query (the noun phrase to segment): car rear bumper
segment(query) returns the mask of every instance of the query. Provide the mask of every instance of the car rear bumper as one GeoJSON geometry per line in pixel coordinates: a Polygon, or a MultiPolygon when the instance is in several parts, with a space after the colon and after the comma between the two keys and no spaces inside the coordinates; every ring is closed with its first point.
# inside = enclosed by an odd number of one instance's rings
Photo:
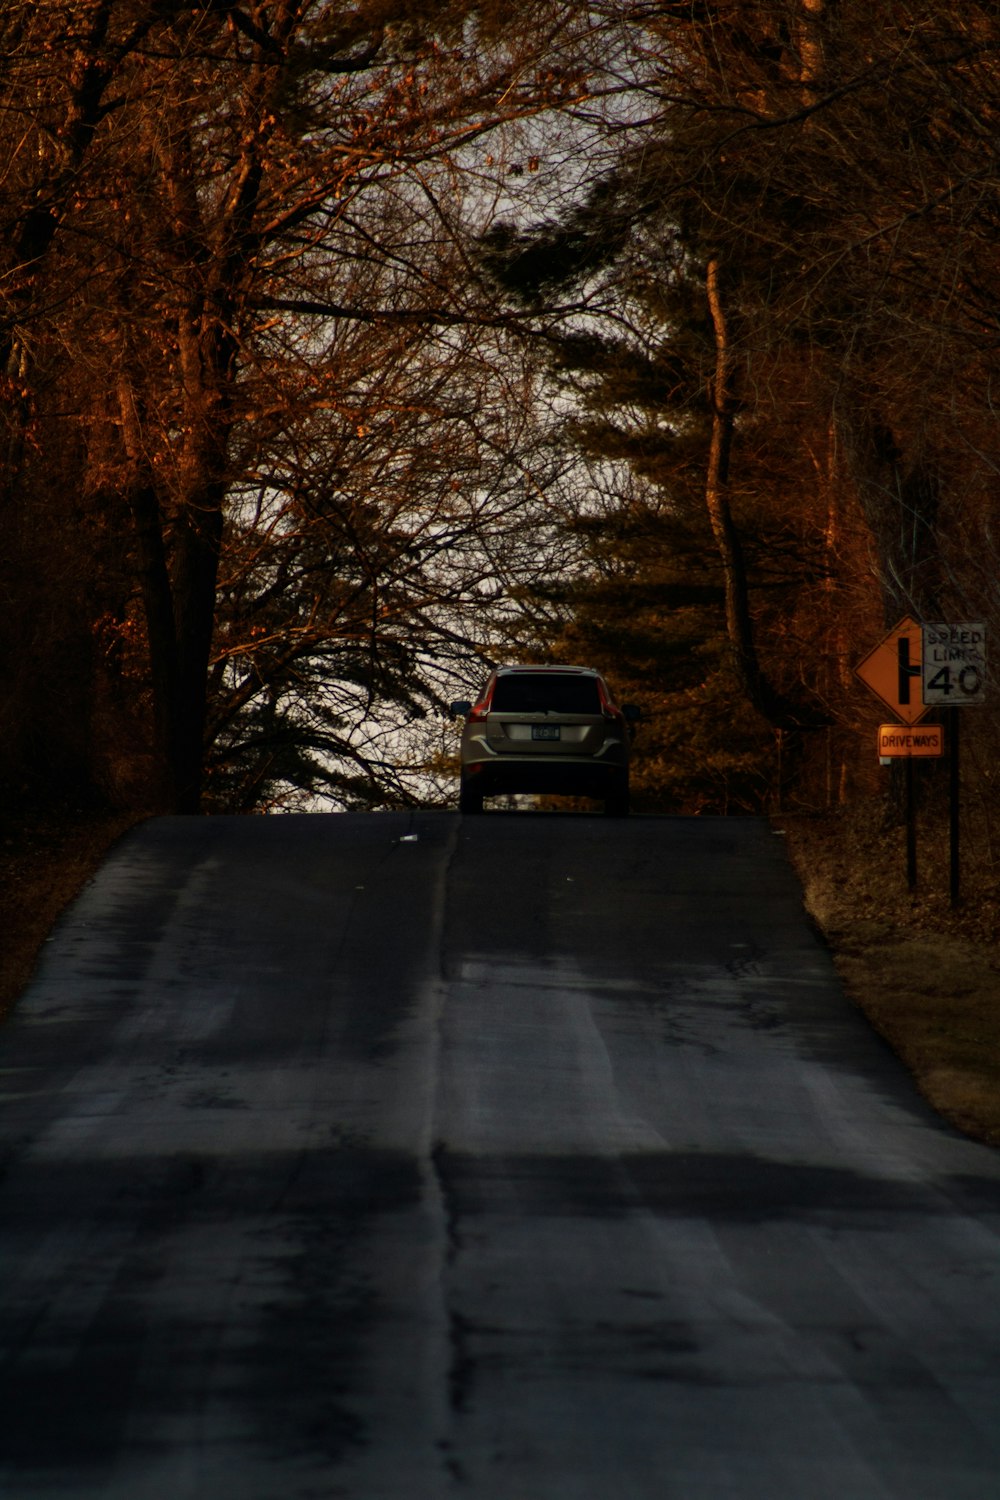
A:
{"type": "Polygon", "coordinates": [[[522,758],[506,756],[468,762],[462,768],[468,787],[473,787],[484,796],[520,793],[585,796],[603,799],[610,795],[627,772],[626,764],[588,759],[553,757],[522,758]]]}

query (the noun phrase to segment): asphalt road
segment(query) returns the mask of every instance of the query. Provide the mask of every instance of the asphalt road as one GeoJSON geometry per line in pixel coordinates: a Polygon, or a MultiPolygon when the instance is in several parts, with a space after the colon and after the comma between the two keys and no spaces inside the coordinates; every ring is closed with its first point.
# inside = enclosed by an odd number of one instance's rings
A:
{"type": "Polygon", "coordinates": [[[0,1038],[0,1496],[14,1500],[840,1500],[995,1500],[1000,1493],[1000,1156],[955,1136],[926,1110],[890,1054],[850,1008],[806,919],[779,840],[759,821],[432,814],[156,821],[127,837],[57,930],[35,982],[0,1038]]]}

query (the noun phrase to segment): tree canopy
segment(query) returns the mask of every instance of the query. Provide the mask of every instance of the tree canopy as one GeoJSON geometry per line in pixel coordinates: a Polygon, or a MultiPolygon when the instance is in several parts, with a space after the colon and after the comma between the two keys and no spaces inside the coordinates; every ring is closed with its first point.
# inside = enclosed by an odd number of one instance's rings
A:
{"type": "MultiPolygon", "coordinates": [[[[988,293],[997,257],[997,19],[988,7],[927,3],[866,7],[864,14],[817,0],[653,6],[629,13],[639,106],[621,120],[588,194],[556,211],[505,217],[483,237],[484,264],[517,305],[535,309],[574,286],[610,312],[602,322],[569,330],[557,343],[558,376],[577,401],[571,432],[590,456],[626,466],[649,518],[639,559],[614,510],[598,522],[597,546],[618,558],[625,592],[661,600],[654,631],[667,651],[659,669],[646,659],[673,733],[686,714],[690,687],[669,661],[670,643],[693,607],[670,594],[675,568],[694,579],[675,528],[700,529],[699,561],[719,593],[701,623],[700,721],[717,759],[731,745],[739,763],[752,740],[728,730],[734,698],[751,707],[758,730],[772,730],[772,753],[751,756],[764,806],[774,799],[778,755],[801,796],[822,802],[865,773],[856,748],[866,718],[850,671],[861,647],[907,611],[920,618],[993,619],[997,552],[990,531],[998,454],[994,402],[998,327],[988,293]]],[[[686,762],[695,783],[712,756],[691,751],[686,762]]]]}
{"type": "Polygon", "coordinates": [[[850,667],[899,615],[996,621],[998,136],[1000,21],[986,4],[879,0],[862,14],[827,0],[588,6],[309,0],[47,0],[3,10],[0,337],[5,400],[0,485],[0,692],[4,721],[0,779],[13,788],[56,781],[137,809],[252,811],[291,805],[377,806],[449,795],[448,698],[501,656],[590,658],[648,711],[637,768],[649,808],[717,812],[770,807],[778,797],[823,806],[873,782],[869,709],[850,667]]]}

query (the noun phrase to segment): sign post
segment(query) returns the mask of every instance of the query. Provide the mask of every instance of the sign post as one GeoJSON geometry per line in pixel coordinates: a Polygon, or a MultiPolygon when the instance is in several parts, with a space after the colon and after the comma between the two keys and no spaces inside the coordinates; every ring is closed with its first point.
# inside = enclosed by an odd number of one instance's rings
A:
{"type": "Polygon", "coordinates": [[[987,663],[985,622],[939,622],[924,624],[922,644],[922,692],[925,703],[947,707],[949,728],[949,880],[951,906],[958,906],[960,899],[960,720],[958,707],[985,702],[987,663]]]}
{"type": "MultiPolygon", "coordinates": [[[[923,630],[918,621],[906,616],[855,668],[856,674],[906,726],[912,729],[926,714],[922,691],[923,630]]],[[[907,886],[912,893],[917,882],[916,823],[912,748],[900,748],[894,752],[905,758],[905,805],[907,886]]],[[[880,729],[880,752],[883,734],[880,729]]]]}
{"type": "Polygon", "coordinates": [[[958,906],[960,895],[960,706],[985,703],[987,674],[986,627],[983,622],[937,622],[922,625],[907,616],[857,665],[856,674],[897,716],[901,723],[879,726],[878,751],[880,759],[905,758],[906,771],[907,880],[910,891],[916,887],[916,850],[913,759],[943,754],[943,727],[938,725],[916,727],[931,707],[948,709],[949,745],[949,880],[951,905],[958,906]]]}
{"type": "Polygon", "coordinates": [[[950,903],[953,909],[958,906],[960,899],[960,778],[959,711],[955,706],[948,710],[950,731],[949,746],[949,885],[950,903]]]}

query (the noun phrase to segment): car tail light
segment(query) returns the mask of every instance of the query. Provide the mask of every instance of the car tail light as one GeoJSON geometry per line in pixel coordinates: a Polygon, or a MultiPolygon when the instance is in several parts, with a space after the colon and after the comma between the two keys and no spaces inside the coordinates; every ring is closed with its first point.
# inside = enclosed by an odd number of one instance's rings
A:
{"type": "Polygon", "coordinates": [[[621,711],[615,704],[611,698],[605,685],[599,678],[597,682],[598,691],[602,712],[605,717],[617,721],[623,721],[623,716],[621,711]]]}
{"type": "Polygon", "coordinates": [[[483,722],[490,713],[496,677],[492,675],[481,697],[473,706],[468,717],[468,722],[483,722]]]}

